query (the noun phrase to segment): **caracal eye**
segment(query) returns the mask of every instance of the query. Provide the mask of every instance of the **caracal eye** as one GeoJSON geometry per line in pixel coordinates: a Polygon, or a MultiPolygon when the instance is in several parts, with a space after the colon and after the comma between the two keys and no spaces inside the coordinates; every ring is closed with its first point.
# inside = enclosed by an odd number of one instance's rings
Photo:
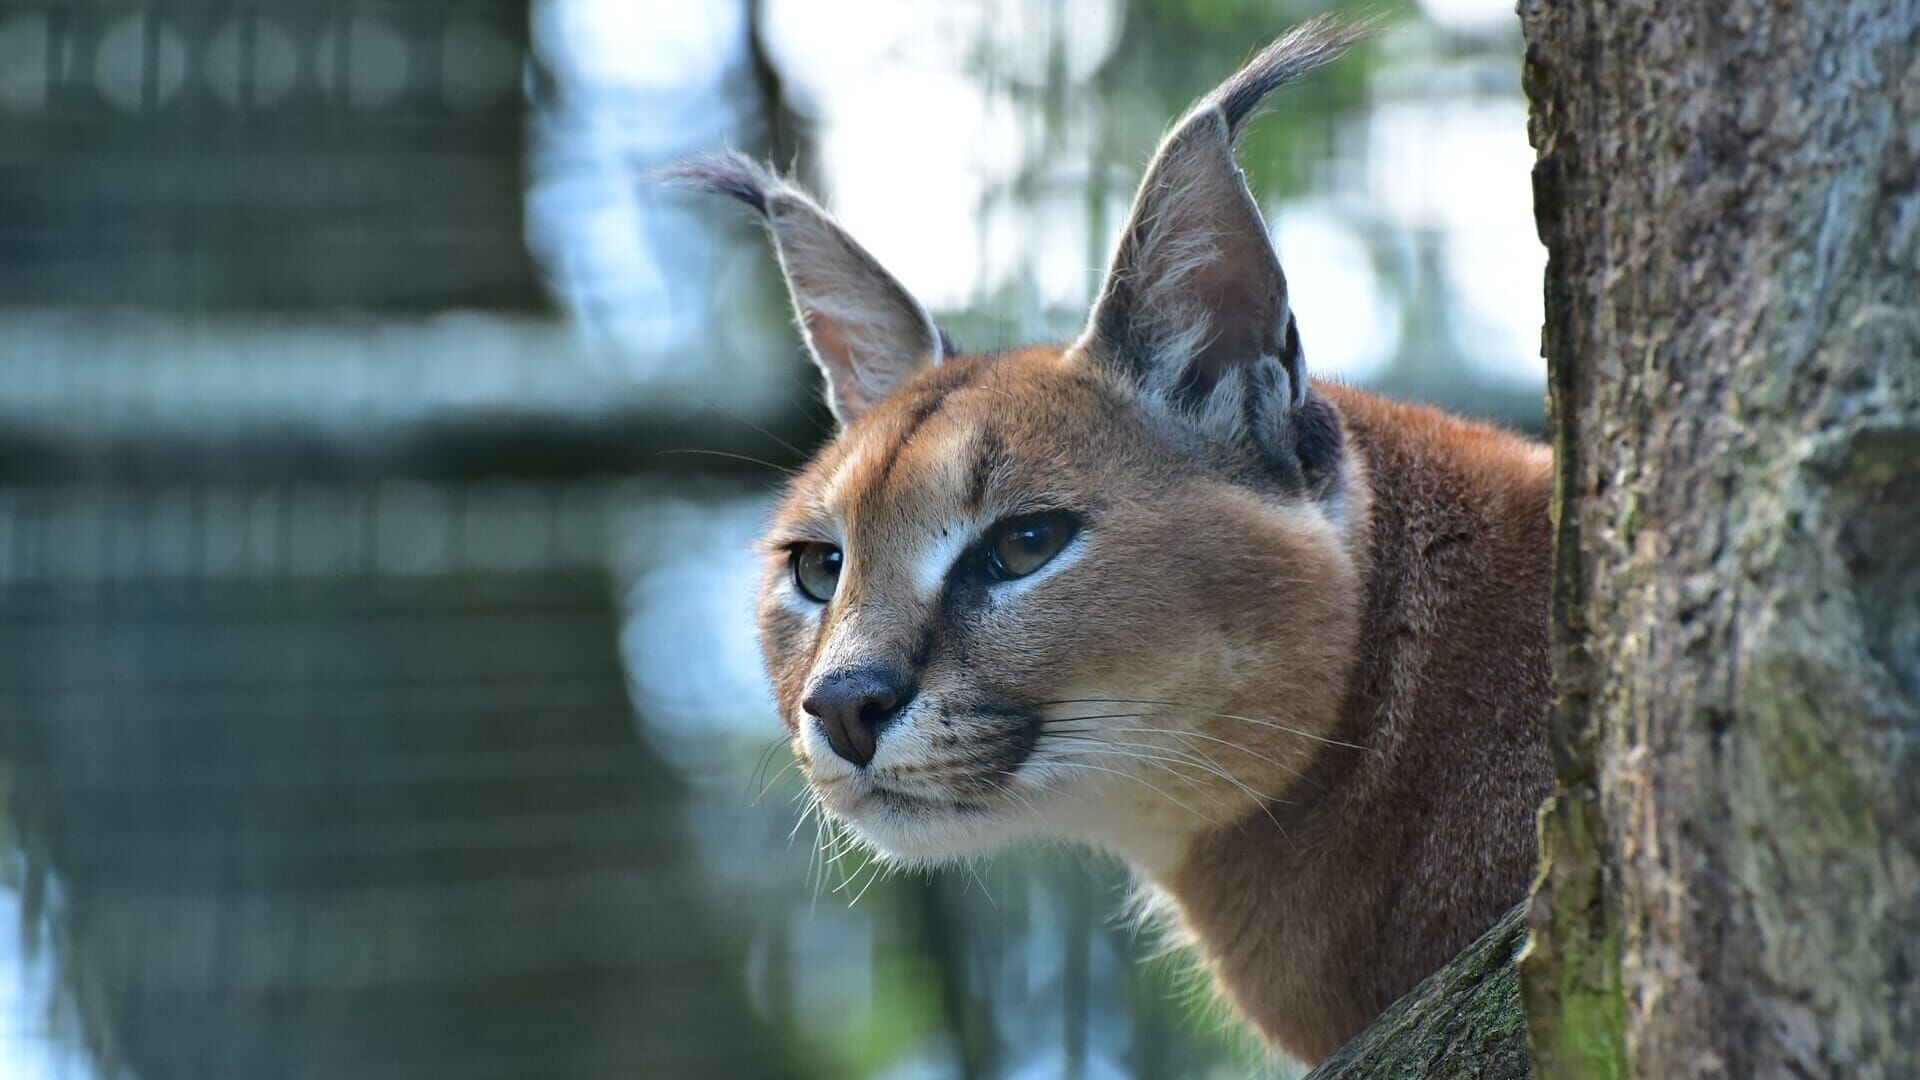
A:
{"type": "Polygon", "coordinates": [[[813,542],[800,544],[793,548],[790,558],[790,568],[795,585],[808,598],[821,603],[827,603],[836,592],[843,561],[843,554],[840,549],[830,544],[813,542]]]}
{"type": "Polygon", "coordinates": [[[989,558],[994,577],[1002,580],[1023,577],[1038,570],[1054,557],[1077,533],[1078,521],[1066,512],[1046,512],[1011,519],[995,527],[989,546],[989,558]]]}

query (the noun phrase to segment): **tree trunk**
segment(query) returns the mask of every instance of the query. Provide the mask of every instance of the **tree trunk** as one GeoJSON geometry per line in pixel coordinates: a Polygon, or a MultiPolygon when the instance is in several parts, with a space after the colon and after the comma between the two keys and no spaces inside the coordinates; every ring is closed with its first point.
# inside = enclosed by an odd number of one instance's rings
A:
{"type": "Polygon", "coordinates": [[[1529,913],[1534,944],[1520,971],[1534,1062],[1542,1076],[1920,1076],[1920,59],[1920,0],[1522,0],[1539,232],[1549,249],[1546,327],[1556,461],[1556,704],[1551,721],[1561,791],[1542,820],[1544,872],[1529,913]]]}

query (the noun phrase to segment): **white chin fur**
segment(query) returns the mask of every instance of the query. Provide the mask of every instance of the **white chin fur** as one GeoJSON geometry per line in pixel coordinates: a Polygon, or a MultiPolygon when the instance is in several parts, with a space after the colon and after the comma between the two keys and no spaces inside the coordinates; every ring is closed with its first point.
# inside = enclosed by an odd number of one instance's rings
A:
{"type": "Polygon", "coordinates": [[[870,805],[851,815],[835,811],[835,815],[862,841],[890,862],[920,866],[937,865],[996,850],[1020,838],[1024,834],[992,809],[982,812],[947,810],[907,809],[870,805]]]}
{"type": "Polygon", "coordinates": [[[1059,788],[1023,787],[1017,800],[1003,793],[982,811],[891,805],[866,795],[853,797],[828,795],[824,800],[827,811],[884,860],[901,865],[932,867],[988,853],[1019,841],[1037,838],[1074,841],[1111,853],[1150,877],[1175,867],[1201,822],[1170,819],[1164,806],[1149,802],[1144,808],[1101,798],[1102,785],[1080,783],[1064,798],[1056,798],[1059,788]]]}

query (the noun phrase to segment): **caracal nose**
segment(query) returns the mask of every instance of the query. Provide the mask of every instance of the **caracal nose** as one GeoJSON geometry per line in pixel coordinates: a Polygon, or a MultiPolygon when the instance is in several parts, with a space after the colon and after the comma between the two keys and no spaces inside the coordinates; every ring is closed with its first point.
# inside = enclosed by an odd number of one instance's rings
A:
{"type": "Polygon", "coordinates": [[[880,732],[897,714],[911,696],[911,688],[896,674],[881,668],[860,668],[833,673],[821,679],[801,703],[803,709],[818,723],[835,753],[855,766],[864,766],[872,760],[880,732]]]}

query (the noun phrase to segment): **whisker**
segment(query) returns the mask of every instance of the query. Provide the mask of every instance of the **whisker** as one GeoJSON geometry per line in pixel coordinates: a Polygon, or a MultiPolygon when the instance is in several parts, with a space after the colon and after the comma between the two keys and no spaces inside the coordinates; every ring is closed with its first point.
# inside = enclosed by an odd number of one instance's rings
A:
{"type": "Polygon", "coordinates": [[[849,842],[841,846],[837,853],[826,859],[825,865],[831,865],[837,862],[853,851],[857,848],[857,844],[849,842]]]}
{"type": "Polygon", "coordinates": [[[776,783],[790,771],[797,770],[798,765],[797,761],[790,761],[772,774],[762,786],[752,800],[752,805],[758,805],[776,783]]]}
{"type": "Polygon", "coordinates": [[[749,455],[725,451],[693,448],[657,450],[657,456],[699,455],[716,457],[750,463],[768,468],[787,476],[795,476],[799,470],[749,455]]]}
{"type": "Polygon", "coordinates": [[[822,863],[823,867],[839,860],[843,855],[858,849],[860,845],[858,840],[849,829],[837,820],[830,820],[825,842],[822,847],[822,854],[833,856],[822,863]]]}
{"type": "Polygon", "coordinates": [[[752,421],[723,405],[719,402],[703,395],[696,395],[696,399],[728,418],[741,424],[777,443],[797,456],[804,457],[809,456],[801,448],[770,430],[752,421]]]}
{"type": "MultiPolygon", "coordinates": [[[[1111,751],[1117,757],[1156,762],[1175,761],[1224,780],[1247,796],[1284,836],[1286,831],[1272,811],[1273,804],[1291,805],[1290,801],[1271,796],[1254,789],[1229,773],[1210,757],[1200,753],[1198,762],[1184,752],[1164,747],[1149,747],[1182,756],[1176,759],[1145,755],[1126,750],[1111,751]]],[[[1141,744],[1110,740],[1082,739],[1081,742],[1110,747],[1136,747],[1141,744]]],[[[1083,749],[1066,752],[1095,753],[1100,751],[1083,749]]]]}
{"type": "Polygon", "coordinates": [[[999,907],[994,900],[984,880],[981,876],[973,859],[966,859],[962,864],[972,878],[973,882],[977,884],[990,906],[997,912],[999,907]]]}
{"type": "Polygon", "coordinates": [[[875,772],[875,778],[883,782],[913,776],[943,772],[966,772],[969,765],[978,764],[979,756],[951,755],[937,759],[924,760],[911,764],[889,766],[875,772]]]}
{"type": "Polygon", "coordinates": [[[1195,748],[1192,752],[1211,765],[1232,784],[1253,799],[1262,812],[1282,835],[1286,837],[1286,831],[1272,811],[1272,806],[1277,803],[1291,805],[1290,800],[1282,800],[1257,791],[1237,779],[1232,777],[1210,756],[1195,748]]]}
{"type": "Polygon", "coordinates": [[[799,818],[787,839],[790,848],[801,827],[813,816],[814,812],[818,807],[818,796],[810,789],[803,789],[797,798],[805,798],[807,802],[799,818]]]}
{"type": "Polygon", "coordinates": [[[875,865],[876,860],[869,855],[867,860],[851,870],[831,892],[838,893],[847,889],[862,873],[866,872],[875,865]]]}
{"type": "Polygon", "coordinates": [[[1069,740],[1077,745],[1067,751],[1053,750],[1052,753],[1108,753],[1116,757],[1143,761],[1179,764],[1225,779],[1232,779],[1219,771],[1217,766],[1209,768],[1190,758],[1165,756],[1150,751],[1165,750],[1168,755],[1178,753],[1170,749],[1117,741],[1084,738],[1069,740]]]}
{"type": "MultiPolygon", "coordinates": [[[[1045,818],[1041,811],[1028,795],[1009,784],[1003,785],[1000,789],[1010,796],[1018,800],[1036,821],[1044,822],[1045,818]]],[[[1004,770],[1007,776],[1011,778],[1014,770],[1004,770]]]]}
{"type": "Polygon", "coordinates": [[[855,907],[873,885],[880,878],[887,868],[885,863],[879,860],[874,860],[875,869],[865,885],[853,896],[848,905],[849,908],[855,907]]]}
{"type": "Polygon", "coordinates": [[[809,874],[812,894],[809,905],[810,916],[815,912],[830,869],[824,858],[834,835],[834,825],[822,815],[816,822],[814,850],[811,857],[809,874]]]}
{"type": "Polygon", "coordinates": [[[1048,724],[1073,722],[1085,720],[1124,719],[1143,719],[1155,714],[1149,713],[1111,713],[1107,714],[1093,714],[1040,720],[1043,726],[1048,724]]]}
{"type": "MultiPolygon", "coordinates": [[[[1039,809],[1024,792],[1020,791],[1012,782],[1018,774],[1017,767],[999,769],[987,774],[988,778],[1004,778],[1005,782],[994,789],[1020,801],[1028,812],[1032,814],[1036,820],[1045,821],[1044,816],[1039,809]]],[[[1050,790],[1043,786],[1037,785],[1043,790],[1050,790]]]]}
{"type": "MultiPolygon", "coordinates": [[[[759,784],[771,762],[773,755],[783,743],[787,743],[788,737],[783,734],[770,741],[757,757],[756,766],[749,780],[749,790],[759,784]]],[[[751,801],[751,805],[757,805],[759,798],[764,796],[766,788],[761,786],[760,794],[751,801]]]]}
{"type": "Polygon", "coordinates": [[[1202,712],[1197,715],[1245,722],[1281,731],[1301,738],[1320,743],[1365,752],[1373,752],[1373,748],[1366,746],[1318,735],[1269,719],[1248,717],[1239,715],[1211,712],[1202,712]]]}
{"type": "Polygon", "coordinates": [[[1085,740],[1093,749],[1069,751],[1087,753],[1109,752],[1118,757],[1151,762],[1180,764],[1226,781],[1260,804],[1283,801],[1252,788],[1233,776],[1217,763],[1203,756],[1197,759],[1183,752],[1164,747],[1144,747],[1140,744],[1100,740],[1085,740]],[[1169,757],[1142,752],[1147,749],[1158,750],[1181,756],[1169,757]]]}
{"type": "Polygon", "coordinates": [[[838,892],[851,880],[852,874],[847,865],[839,862],[839,857],[856,849],[857,844],[838,819],[828,818],[826,831],[819,849],[820,875],[815,897],[816,903],[821,890],[827,889],[827,879],[830,874],[837,877],[837,882],[830,891],[838,892]]]}
{"type": "Polygon", "coordinates": [[[1184,739],[1200,739],[1219,744],[1274,766],[1297,778],[1302,776],[1301,772],[1292,766],[1231,740],[1200,732],[1171,728],[1129,728],[1103,727],[1083,729],[1089,733],[1148,734],[1161,734],[1184,739]]]}
{"type": "Polygon", "coordinates": [[[1036,708],[1056,705],[1077,704],[1150,705],[1181,710],[1194,715],[1241,721],[1272,728],[1306,739],[1324,744],[1371,752],[1373,748],[1310,733],[1272,720],[1201,710],[1180,702],[1146,699],[1083,698],[1079,699],[1064,699],[1035,703],[1036,708]]]}
{"type": "Polygon", "coordinates": [[[1083,769],[1111,774],[1142,785],[1191,814],[1216,826],[1221,824],[1210,815],[1201,812],[1140,777],[1124,771],[1081,762],[1056,760],[1048,762],[1059,767],[1083,769]]]}
{"type": "MultiPolygon", "coordinates": [[[[806,882],[813,899],[817,899],[818,887],[819,854],[822,841],[823,824],[815,817],[813,841],[809,849],[806,882]]],[[[808,816],[812,816],[812,810],[809,806],[808,816]]]]}

